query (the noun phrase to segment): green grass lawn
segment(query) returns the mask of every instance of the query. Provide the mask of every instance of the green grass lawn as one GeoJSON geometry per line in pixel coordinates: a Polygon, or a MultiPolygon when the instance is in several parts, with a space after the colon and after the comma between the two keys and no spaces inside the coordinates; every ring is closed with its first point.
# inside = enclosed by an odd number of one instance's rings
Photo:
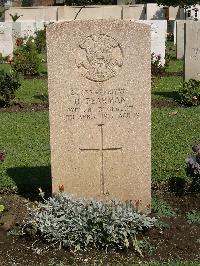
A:
{"type": "Polygon", "coordinates": [[[182,77],[173,77],[169,76],[171,77],[165,77],[157,78],[153,86],[152,87],[152,99],[159,99],[176,100],[177,98],[177,94],[182,85],[183,81],[182,77]]]}
{"type": "Polygon", "coordinates": [[[152,113],[152,178],[154,182],[160,182],[168,180],[169,178],[180,177],[185,177],[185,160],[191,153],[191,146],[200,141],[199,127],[200,119],[200,108],[180,108],[172,109],[164,108],[162,109],[154,109],[152,113]]]}
{"type": "Polygon", "coordinates": [[[183,71],[183,64],[184,64],[183,60],[177,60],[176,57],[176,48],[173,43],[174,42],[167,42],[166,45],[166,56],[167,54],[170,58],[169,64],[167,68],[167,72],[179,72],[183,71]]]}
{"type": "Polygon", "coordinates": [[[6,159],[0,166],[0,188],[17,186],[21,190],[25,190],[36,191],[36,188],[41,186],[45,188],[49,186],[50,182],[50,156],[49,135],[48,112],[35,112],[30,113],[0,113],[0,148],[6,151],[6,159]]]}
{"type": "Polygon", "coordinates": [[[17,91],[16,96],[16,101],[20,102],[29,103],[38,103],[47,102],[48,100],[48,89],[47,80],[37,79],[32,79],[34,80],[28,79],[24,79],[23,81],[22,79],[22,84],[19,90],[17,91]]]}
{"type": "Polygon", "coordinates": [[[182,64],[184,64],[183,60],[172,60],[169,62],[169,66],[168,64],[166,71],[170,73],[175,72],[182,72],[183,70],[184,65],[182,64]]]}

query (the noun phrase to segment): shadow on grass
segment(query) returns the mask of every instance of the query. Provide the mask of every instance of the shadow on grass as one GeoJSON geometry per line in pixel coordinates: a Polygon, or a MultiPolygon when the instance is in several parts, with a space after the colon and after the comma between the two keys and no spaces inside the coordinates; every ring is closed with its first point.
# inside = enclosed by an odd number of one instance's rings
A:
{"type": "Polygon", "coordinates": [[[163,97],[167,99],[170,99],[176,101],[180,98],[179,97],[178,92],[174,91],[171,92],[171,91],[167,92],[153,92],[154,95],[158,95],[163,97]]]}
{"type": "Polygon", "coordinates": [[[45,197],[49,197],[51,194],[52,181],[51,178],[51,170],[50,166],[42,166],[38,167],[19,167],[6,169],[8,174],[14,181],[15,182],[18,189],[18,194],[19,194],[24,197],[28,198],[32,200],[37,200],[38,198],[42,199],[39,196],[39,188],[41,188],[45,193],[45,197]]]}
{"type": "Polygon", "coordinates": [[[173,176],[175,177],[171,177],[168,182],[169,189],[171,192],[175,192],[176,195],[181,195],[179,196],[183,195],[186,189],[186,181],[184,177],[179,177],[173,176]]]}

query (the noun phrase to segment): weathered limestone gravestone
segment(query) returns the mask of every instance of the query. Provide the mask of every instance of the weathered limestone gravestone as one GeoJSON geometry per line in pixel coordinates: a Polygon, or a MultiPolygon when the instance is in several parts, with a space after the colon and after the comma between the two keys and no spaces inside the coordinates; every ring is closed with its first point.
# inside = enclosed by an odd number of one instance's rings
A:
{"type": "Polygon", "coordinates": [[[150,43],[150,26],[142,24],[119,20],[90,20],[86,21],[75,21],[58,23],[48,26],[47,32],[49,87],[50,113],[51,148],[52,175],[53,193],[62,188],[66,192],[82,197],[108,199],[114,198],[125,201],[130,200],[143,211],[149,211],[151,195],[150,183],[151,167],[150,144],[151,140],[150,133],[151,116],[150,97],[151,76],[150,43]]]}
{"type": "Polygon", "coordinates": [[[12,23],[10,22],[0,22],[0,54],[1,52],[3,56],[6,56],[12,54],[13,50],[12,33],[12,23]]]}
{"type": "Polygon", "coordinates": [[[185,24],[185,72],[185,80],[193,79],[200,80],[200,22],[194,22],[190,21],[190,22],[185,24]]]}

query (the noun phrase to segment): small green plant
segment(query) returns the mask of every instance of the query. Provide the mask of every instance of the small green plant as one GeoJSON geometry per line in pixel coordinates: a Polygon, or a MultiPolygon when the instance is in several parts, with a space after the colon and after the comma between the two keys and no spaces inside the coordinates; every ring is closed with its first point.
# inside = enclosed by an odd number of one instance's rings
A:
{"type": "Polygon", "coordinates": [[[16,73],[12,71],[9,73],[5,72],[4,70],[0,70],[0,105],[4,107],[4,106],[8,106],[12,103],[11,102],[15,97],[15,93],[16,91],[21,85],[19,81],[18,77],[16,73]]]}
{"type": "Polygon", "coordinates": [[[159,197],[154,197],[152,201],[152,208],[154,212],[155,212],[158,217],[172,217],[176,215],[176,213],[175,212],[167,202],[163,200],[158,198],[159,197]]]}
{"type": "Polygon", "coordinates": [[[167,36],[167,41],[169,41],[173,42],[174,40],[174,34],[172,33],[168,33],[167,36]]]}
{"type": "Polygon", "coordinates": [[[187,82],[184,82],[179,91],[179,99],[182,104],[188,106],[198,106],[200,103],[200,81],[195,80],[193,79],[192,79],[187,82]]]}
{"type": "Polygon", "coordinates": [[[146,251],[144,252],[151,256],[151,254],[152,256],[155,250],[155,247],[150,243],[149,238],[147,239],[148,238],[144,238],[144,239],[140,241],[140,246],[141,250],[146,251]]]}
{"type": "Polygon", "coordinates": [[[200,211],[197,211],[193,210],[193,211],[187,213],[186,218],[187,216],[187,221],[189,224],[196,223],[200,224],[200,211]]]}
{"type": "MultiPolygon", "coordinates": [[[[36,228],[48,242],[59,243],[59,244],[75,250],[84,249],[88,247],[113,248],[124,249],[132,246],[140,253],[139,243],[136,238],[136,235],[143,232],[145,230],[154,227],[156,220],[155,218],[151,218],[136,212],[131,203],[124,203],[113,201],[105,202],[93,200],[76,199],[71,196],[64,193],[59,193],[46,200],[44,198],[44,203],[39,203],[37,207],[31,210],[31,214],[30,218],[25,225],[25,229],[30,226],[36,228]]],[[[39,194],[43,197],[43,192],[39,194]]]]}
{"type": "Polygon", "coordinates": [[[153,52],[151,55],[151,72],[152,76],[161,76],[165,71],[165,65],[164,67],[161,63],[161,56],[159,55],[155,55],[153,52]]]}
{"type": "Polygon", "coordinates": [[[17,47],[15,51],[14,52],[14,56],[13,58],[14,62],[12,66],[15,71],[24,75],[25,76],[31,75],[32,76],[36,75],[40,75],[42,71],[42,64],[41,59],[37,51],[35,43],[33,39],[29,37],[28,41],[21,45],[17,47]]]}
{"type": "Polygon", "coordinates": [[[18,15],[17,13],[13,14],[15,15],[9,14],[12,19],[13,22],[15,22],[22,16],[24,15],[18,15]]]}

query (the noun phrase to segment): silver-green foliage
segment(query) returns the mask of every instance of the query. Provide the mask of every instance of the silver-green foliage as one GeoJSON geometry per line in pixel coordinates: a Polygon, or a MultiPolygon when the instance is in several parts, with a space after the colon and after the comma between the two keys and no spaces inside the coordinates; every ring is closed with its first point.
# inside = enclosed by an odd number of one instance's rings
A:
{"type": "Polygon", "coordinates": [[[37,207],[32,209],[30,218],[26,225],[34,226],[43,236],[48,242],[59,243],[64,246],[75,249],[75,250],[87,248],[89,246],[102,247],[106,248],[110,247],[117,248],[128,248],[130,244],[134,242],[136,234],[143,231],[145,229],[151,228],[155,225],[156,219],[148,217],[146,215],[137,213],[131,204],[127,204],[115,201],[105,202],[93,200],[75,199],[70,195],[63,193],[59,193],[41,203],[38,203],[37,207]]]}

